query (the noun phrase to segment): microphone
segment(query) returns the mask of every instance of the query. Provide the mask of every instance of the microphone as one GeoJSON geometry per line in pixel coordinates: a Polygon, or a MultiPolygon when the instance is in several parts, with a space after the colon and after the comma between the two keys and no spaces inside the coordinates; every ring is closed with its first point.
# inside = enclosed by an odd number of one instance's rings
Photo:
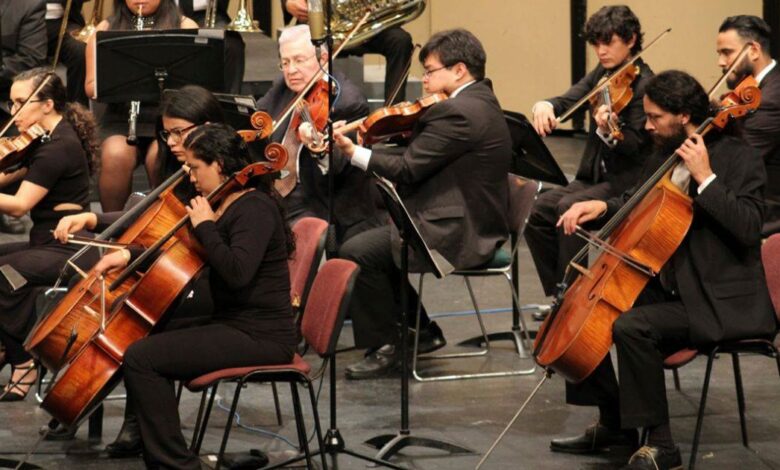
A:
{"type": "Polygon", "coordinates": [[[308,23],[310,31],[312,44],[315,46],[317,59],[319,61],[321,57],[321,46],[326,42],[327,38],[325,30],[325,20],[322,0],[308,0],[308,23]]]}

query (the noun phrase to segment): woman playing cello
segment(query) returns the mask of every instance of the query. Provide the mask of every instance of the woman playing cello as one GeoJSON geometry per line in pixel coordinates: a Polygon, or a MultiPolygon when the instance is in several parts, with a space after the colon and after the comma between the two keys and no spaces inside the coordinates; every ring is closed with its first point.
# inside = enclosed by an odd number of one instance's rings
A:
{"type": "MultiPolygon", "coordinates": [[[[181,433],[174,388],[169,380],[185,380],[222,368],[261,364],[283,363],[292,359],[296,343],[296,336],[289,296],[290,287],[287,260],[294,249],[294,242],[270,178],[261,178],[258,186],[234,194],[213,211],[205,198],[199,196],[191,200],[188,210],[196,237],[204,247],[210,269],[210,284],[217,311],[208,325],[157,334],[134,343],[125,354],[124,370],[128,399],[138,415],[146,462],[149,467],[200,468],[199,458],[189,451],[181,433]]],[[[207,124],[192,130],[184,145],[190,180],[202,196],[210,193],[229,175],[250,163],[247,146],[230,127],[218,124],[207,124]]],[[[116,251],[103,257],[93,269],[102,272],[127,266],[133,249],[116,251]]]]}
{"type": "Polygon", "coordinates": [[[49,232],[61,217],[84,209],[88,203],[90,169],[96,148],[94,119],[81,105],[66,103],[67,92],[61,80],[44,69],[33,69],[17,76],[11,88],[11,108],[15,113],[14,122],[21,134],[38,124],[46,135],[33,143],[25,156],[24,167],[11,173],[0,174],[0,185],[7,187],[15,183],[19,186],[14,194],[0,194],[0,212],[18,217],[29,212],[33,221],[29,242],[9,243],[0,246],[0,266],[9,265],[14,272],[9,279],[8,271],[0,278],[0,340],[5,345],[8,362],[13,366],[12,387],[7,386],[2,401],[16,401],[24,399],[36,377],[31,357],[23,350],[22,342],[35,322],[35,287],[49,285],[55,281],[64,263],[76,249],[71,246],[63,246],[53,240],[49,232]],[[33,96],[35,90],[48,76],[48,83],[33,96]],[[26,283],[12,278],[19,274],[26,283]],[[30,102],[19,111],[25,101],[30,102]]]}

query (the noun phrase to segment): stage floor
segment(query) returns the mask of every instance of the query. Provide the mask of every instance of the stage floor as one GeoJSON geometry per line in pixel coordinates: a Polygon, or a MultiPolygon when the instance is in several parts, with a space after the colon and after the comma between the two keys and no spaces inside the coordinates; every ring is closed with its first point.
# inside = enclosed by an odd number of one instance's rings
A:
{"type": "MultiPolygon", "coordinates": [[[[538,369],[534,374],[520,377],[429,383],[410,382],[412,435],[450,440],[475,450],[475,455],[453,456],[429,449],[411,448],[392,461],[412,469],[472,469],[542,376],[538,369]]],[[[743,357],[742,366],[747,404],[747,419],[751,448],[746,450],[741,443],[734,382],[729,357],[723,356],[715,364],[699,454],[698,469],[780,468],[780,406],[780,382],[774,361],[763,357],[743,357]]],[[[564,382],[556,376],[544,386],[492,456],[483,469],[617,469],[627,461],[628,453],[619,450],[595,456],[579,456],[551,453],[548,449],[550,438],[578,434],[597,417],[594,410],[564,405],[564,382]]],[[[397,432],[400,421],[400,374],[382,379],[356,382],[344,380],[343,367],[361,358],[357,350],[338,355],[338,399],[339,427],[350,449],[373,455],[374,450],[362,442],[376,435],[397,432]]],[[[228,451],[245,451],[251,448],[263,449],[274,461],[296,452],[290,444],[269,434],[274,433],[292,442],[297,441],[288,387],[280,388],[284,426],[276,426],[270,386],[252,384],[243,393],[239,409],[241,425],[255,429],[233,428],[228,451]]],[[[101,442],[89,442],[85,425],[69,442],[43,442],[29,462],[49,469],[142,469],[142,459],[109,460],[101,449],[114,439],[122,421],[124,401],[106,402],[103,435],[101,442]]],[[[426,279],[425,304],[445,333],[450,345],[475,334],[478,329],[474,316],[463,313],[473,309],[463,282],[460,278],[435,279],[426,279]]],[[[37,407],[33,397],[22,403],[0,403],[0,459],[21,459],[37,439],[38,429],[50,420],[47,414],[37,407]]],[[[681,370],[682,391],[674,391],[670,373],[667,379],[672,429],[687,464],[706,362],[701,357],[681,370]]],[[[519,360],[508,343],[498,343],[489,357],[422,364],[427,372],[449,373],[530,367],[530,360],[519,360]]],[[[484,315],[489,331],[506,330],[510,324],[510,293],[503,278],[473,280],[481,308],[491,312],[484,315]]],[[[525,245],[520,254],[524,268],[520,280],[522,303],[546,303],[525,245]]],[[[583,138],[549,138],[549,144],[568,175],[574,173],[583,138]]],[[[218,447],[227,412],[215,409],[203,447],[204,452],[214,452],[218,447]]],[[[180,409],[186,438],[190,438],[200,396],[185,392],[180,409]]],[[[319,399],[322,424],[328,428],[328,388],[325,382],[319,399]]],[[[343,455],[338,460],[339,468],[364,469],[366,463],[343,455]]],[[[339,347],[349,347],[353,343],[351,326],[344,327],[339,347]]],[[[221,387],[222,406],[229,406],[233,385],[221,387]]],[[[308,430],[313,430],[311,414],[306,412],[308,430]]],[[[8,380],[8,367],[0,375],[0,382],[8,380]]],[[[528,324],[537,327],[528,315],[528,324]]]]}

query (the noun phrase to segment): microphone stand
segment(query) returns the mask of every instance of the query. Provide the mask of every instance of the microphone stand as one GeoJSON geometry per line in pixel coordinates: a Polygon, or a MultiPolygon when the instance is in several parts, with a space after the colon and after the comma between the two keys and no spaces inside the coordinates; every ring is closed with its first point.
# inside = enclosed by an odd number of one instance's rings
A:
{"type": "Polygon", "coordinates": [[[334,196],[335,188],[334,165],[333,114],[335,103],[335,99],[333,83],[334,79],[333,58],[333,38],[331,25],[332,15],[332,9],[330,3],[326,1],[322,4],[326,11],[326,39],[325,43],[328,56],[328,110],[327,129],[328,187],[328,194],[327,199],[328,213],[327,215],[328,227],[326,239],[326,252],[327,258],[335,257],[337,253],[337,244],[336,229],[334,213],[334,196]]]}

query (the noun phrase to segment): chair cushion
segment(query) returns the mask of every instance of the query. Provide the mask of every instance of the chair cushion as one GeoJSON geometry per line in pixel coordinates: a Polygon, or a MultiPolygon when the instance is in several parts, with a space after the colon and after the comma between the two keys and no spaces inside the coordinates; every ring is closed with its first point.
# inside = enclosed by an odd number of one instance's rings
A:
{"type": "Polygon", "coordinates": [[[247,375],[251,373],[266,372],[295,372],[305,376],[309,374],[311,370],[311,366],[301,357],[297,354],[295,354],[292,362],[287,364],[250,366],[244,367],[227,368],[215,371],[202,375],[186,383],[186,387],[191,391],[201,391],[219,381],[239,378],[247,375]]]}
{"type": "Polygon", "coordinates": [[[507,268],[511,263],[511,252],[505,248],[501,248],[495,252],[494,256],[491,260],[484,264],[473,268],[455,271],[454,275],[463,272],[468,272],[481,271],[491,269],[500,269],[507,268]]]}
{"type": "Polygon", "coordinates": [[[664,367],[672,369],[681,367],[690,362],[698,355],[698,351],[694,349],[682,349],[665,358],[664,363],[664,367]]]}

